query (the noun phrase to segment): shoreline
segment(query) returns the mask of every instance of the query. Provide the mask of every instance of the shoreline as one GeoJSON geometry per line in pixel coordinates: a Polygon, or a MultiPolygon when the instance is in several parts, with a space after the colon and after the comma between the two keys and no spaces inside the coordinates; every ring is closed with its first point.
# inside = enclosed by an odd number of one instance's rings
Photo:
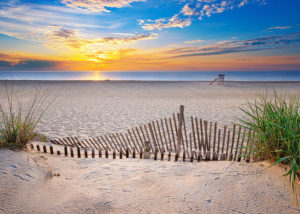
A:
{"type": "MultiPolygon", "coordinates": [[[[150,83],[155,82],[162,83],[166,82],[167,83],[198,83],[196,82],[203,83],[209,83],[212,81],[200,80],[20,80],[4,79],[0,79],[0,82],[10,81],[15,82],[23,82],[21,81],[28,82],[97,82],[101,83],[104,82],[129,82],[127,83],[133,82],[150,83]]],[[[245,81],[247,80],[243,81],[241,80],[239,81],[225,81],[225,86],[227,82],[228,83],[238,83],[257,84],[276,84],[293,83],[297,84],[300,83],[300,81],[245,81]]],[[[214,86],[217,84],[214,84],[210,86],[214,86]]]]}

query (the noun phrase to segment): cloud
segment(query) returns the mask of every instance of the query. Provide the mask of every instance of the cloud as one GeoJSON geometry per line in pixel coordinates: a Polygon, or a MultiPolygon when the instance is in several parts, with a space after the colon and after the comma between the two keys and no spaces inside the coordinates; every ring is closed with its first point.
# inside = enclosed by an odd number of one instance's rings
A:
{"type": "Polygon", "coordinates": [[[48,60],[37,60],[31,59],[33,60],[21,60],[18,62],[17,63],[8,61],[0,61],[0,70],[4,70],[29,71],[35,71],[45,70],[49,69],[50,70],[56,66],[57,62],[48,60]]]}
{"type": "Polygon", "coordinates": [[[114,8],[129,7],[132,2],[143,2],[147,0],[62,0],[61,2],[67,6],[69,7],[78,9],[91,12],[111,12],[106,8],[114,8]]]}
{"type": "Polygon", "coordinates": [[[186,44],[191,44],[203,42],[203,40],[199,40],[201,39],[197,40],[185,41],[183,42],[186,44]]]}
{"type": "Polygon", "coordinates": [[[282,30],[289,29],[292,27],[290,26],[275,26],[273,27],[269,27],[268,30],[282,30]]]}
{"type": "Polygon", "coordinates": [[[77,49],[90,45],[117,45],[128,44],[136,42],[142,40],[156,39],[158,35],[154,33],[136,35],[132,36],[114,37],[91,38],[84,38],[77,30],[67,29],[60,26],[48,26],[48,30],[44,34],[43,38],[50,47],[56,48],[65,47],[77,49]]]}
{"type": "Polygon", "coordinates": [[[195,10],[188,5],[190,4],[186,4],[182,9],[182,11],[181,11],[183,15],[189,16],[193,15],[194,11],[195,10]]]}
{"type": "Polygon", "coordinates": [[[291,34],[286,34],[275,36],[264,37],[247,40],[233,41],[226,41],[204,46],[193,47],[173,48],[165,52],[172,58],[188,57],[197,56],[210,56],[226,54],[230,53],[249,52],[267,50],[273,49],[286,48],[299,47],[300,39],[300,33],[293,33],[291,34]]]}
{"type": "Polygon", "coordinates": [[[114,21],[108,21],[103,24],[91,24],[86,22],[86,18],[91,15],[73,8],[64,7],[60,6],[52,6],[45,4],[38,4],[28,3],[24,4],[17,2],[10,2],[10,4],[0,4],[0,33],[6,35],[15,37],[21,39],[39,41],[40,39],[47,29],[47,26],[52,25],[60,25],[70,29],[78,29],[85,30],[86,34],[89,34],[97,32],[101,29],[113,29],[117,27],[121,24],[120,20],[114,21]]]}
{"type": "Polygon", "coordinates": [[[174,16],[167,20],[168,19],[163,18],[155,20],[147,20],[147,22],[146,24],[144,20],[139,20],[139,25],[141,25],[144,30],[146,30],[151,31],[157,29],[159,30],[176,27],[181,28],[192,25],[191,24],[191,19],[189,18],[182,17],[178,14],[175,14],[174,16]]]}
{"type": "Polygon", "coordinates": [[[206,17],[212,16],[213,14],[222,13],[226,11],[231,10],[242,7],[250,3],[254,3],[265,4],[265,0],[199,0],[195,1],[191,1],[183,6],[180,12],[174,15],[170,18],[161,18],[154,20],[144,20],[138,19],[138,23],[143,29],[151,31],[156,29],[161,30],[165,28],[170,28],[177,27],[181,28],[185,27],[190,26],[192,22],[192,18],[195,17],[201,20],[206,17]]]}
{"type": "Polygon", "coordinates": [[[13,64],[11,63],[13,62],[5,61],[0,60],[0,69],[4,69],[9,67],[13,64]]]}

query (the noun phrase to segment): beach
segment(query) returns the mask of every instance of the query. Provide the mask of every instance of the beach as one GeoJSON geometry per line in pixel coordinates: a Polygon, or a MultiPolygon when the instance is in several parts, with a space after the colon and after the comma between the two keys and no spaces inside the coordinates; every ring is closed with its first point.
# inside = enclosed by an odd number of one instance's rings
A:
{"type": "MultiPolygon", "coordinates": [[[[224,161],[191,163],[130,159],[117,160],[107,159],[79,159],[53,156],[32,151],[15,152],[6,150],[0,150],[0,212],[5,213],[298,213],[300,209],[295,206],[287,178],[281,176],[286,171],[278,166],[264,170],[270,164],[266,162],[249,163],[224,161]]],[[[206,120],[216,122],[221,126],[230,125],[242,115],[240,108],[245,108],[248,101],[252,101],[263,93],[273,94],[273,90],[288,96],[300,94],[300,83],[294,82],[227,82],[223,85],[208,85],[208,82],[200,82],[128,81],[14,81],[14,91],[23,99],[28,100],[36,89],[43,91],[51,91],[50,98],[56,97],[55,101],[46,112],[38,127],[38,131],[52,139],[70,136],[75,136],[81,139],[99,136],[109,133],[124,132],[128,129],[155,120],[171,116],[179,110],[179,105],[184,105],[186,117],[194,116],[206,120]]],[[[4,99],[2,82],[0,100],[4,99]]]]}

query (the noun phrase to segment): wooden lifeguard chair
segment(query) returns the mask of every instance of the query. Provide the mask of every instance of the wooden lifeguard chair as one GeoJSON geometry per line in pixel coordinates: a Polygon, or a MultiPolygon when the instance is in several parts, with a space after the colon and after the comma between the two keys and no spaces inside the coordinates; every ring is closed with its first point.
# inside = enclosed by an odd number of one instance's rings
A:
{"type": "Polygon", "coordinates": [[[218,74],[218,75],[214,80],[209,83],[209,85],[213,85],[211,84],[216,83],[218,85],[224,85],[225,78],[225,74],[218,74]]]}

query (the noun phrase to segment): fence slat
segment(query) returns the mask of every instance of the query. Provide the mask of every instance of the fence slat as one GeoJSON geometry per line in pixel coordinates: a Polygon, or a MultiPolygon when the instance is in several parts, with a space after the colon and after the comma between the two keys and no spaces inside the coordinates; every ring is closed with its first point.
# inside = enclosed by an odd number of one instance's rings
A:
{"type": "Polygon", "coordinates": [[[107,150],[112,151],[108,144],[104,138],[105,137],[101,136],[101,140],[105,143],[106,147],[105,149],[109,149],[107,150]]]}
{"type": "Polygon", "coordinates": [[[163,119],[165,120],[165,123],[168,137],[169,143],[169,147],[172,152],[172,143],[169,130],[167,118],[163,119]]]}
{"type": "Polygon", "coordinates": [[[175,129],[176,137],[178,137],[178,132],[176,118],[174,112],[173,114],[173,118],[175,129]]]}
{"type": "Polygon", "coordinates": [[[93,145],[95,149],[99,150],[101,148],[99,143],[98,142],[95,138],[91,138],[90,140],[93,145]]]}
{"type": "MultiPolygon", "coordinates": [[[[120,135],[124,143],[124,141],[127,147],[130,147],[132,152],[133,147],[131,146],[131,144],[128,142],[128,139],[127,139],[127,141],[125,139],[123,135],[123,133],[120,133],[120,135]]],[[[128,138],[128,137],[127,138],[128,138]]]]}
{"type": "Polygon", "coordinates": [[[208,150],[210,153],[211,149],[211,145],[212,131],[212,122],[210,122],[209,125],[209,139],[208,150]]]}
{"type": "Polygon", "coordinates": [[[236,161],[236,156],[237,158],[239,144],[241,131],[241,126],[239,126],[238,133],[238,139],[237,137],[235,152],[234,157],[234,161],[236,161]]]}
{"type": "Polygon", "coordinates": [[[177,149],[176,143],[175,136],[174,132],[171,118],[169,118],[169,122],[171,130],[173,142],[174,148],[176,151],[177,149]]]}
{"type": "Polygon", "coordinates": [[[232,139],[232,143],[230,152],[229,156],[229,160],[232,160],[232,155],[234,144],[235,136],[236,124],[234,124],[233,127],[232,139]]]}
{"type": "Polygon", "coordinates": [[[244,127],[244,130],[241,143],[240,148],[239,154],[237,160],[239,163],[241,160],[242,154],[243,144],[244,146],[244,141],[246,133],[246,129],[244,127]]]}
{"type": "Polygon", "coordinates": [[[166,145],[166,150],[168,151],[169,150],[168,143],[165,131],[163,121],[161,118],[160,123],[161,121],[161,126],[164,138],[164,141],[166,145]]]}
{"type": "Polygon", "coordinates": [[[198,146],[199,151],[201,151],[201,142],[199,129],[198,118],[197,117],[195,118],[196,130],[197,134],[198,146]]]}
{"type": "Polygon", "coordinates": [[[119,151],[120,145],[119,145],[117,141],[116,143],[111,134],[107,136],[109,136],[109,138],[114,145],[114,147],[117,151],[118,153],[119,151]]]}
{"type": "Polygon", "coordinates": [[[193,140],[194,144],[194,149],[197,150],[196,139],[195,135],[196,136],[195,134],[194,121],[193,117],[191,116],[192,131],[193,140]]]}
{"type": "Polygon", "coordinates": [[[188,143],[187,131],[186,128],[185,118],[183,115],[183,122],[184,132],[185,140],[184,140],[186,144],[186,149],[188,157],[190,157],[188,143]]]}
{"type": "Polygon", "coordinates": [[[151,139],[148,132],[146,124],[144,124],[144,127],[146,134],[147,137],[149,142],[150,142],[150,147],[152,152],[154,152],[153,146],[151,142],[151,139]]]}
{"type": "Polygon", "coordinates": [[[157,127],[160,139],[161,143],[161,149],[164,150],[164,145],[161,133],[160,126],[158,120],[156,120],[157,127]]]}
{"type": "Polygon", "coordinates": [[[95,142],[96,140],[98,144],[100,149],[101,149],[101,146],[104,151],[105,149],[105,147],[101,141],[102,140],[98,137],[96,137],[95,142]]]}
{"type": "Polygon", "coordinates": [[[137,127],[134,129],[136,129],[137,135],[140,141],[140,145],[143,147],[145,147],[144,143],[142,139],[139,131],[137,127]]]}
{"type": "Polygon", "coordinates": [[[229,153],[229,149],[230,137],[230,133],[231,133],[229,129],[228,131],[227,140],[226,153],[225,159],[227,160],[229,158],[229,154],[227,153],[229,153]]]}
{"type": "Polygon", "coordinates": [[[218,143],[216,155],[215,160],[218,160],[219,158],[220,144],[221,144],[220,140],[221,136],[221,129],[218,129],[218,143]]]}
{"type": "MultiPolygon", "coordinates": [[[[183,136],[182,129],[184,122],[183,124],[184,119],[183,121],[184,116],[182,116],[181,127],[181,131],[180,129],[181,135],[181,142],[179,143],[181,143],[184,150],[185,150],[185,145],[183,136]]],[[[180,115],[178,112],[177,117],[178,121],[180,121],[180,115]]],[[[179,124],[178,129],[180,126],[179,124]]]]}
{"type": "Polygon", "coordinates": [[[246,161],[247,154],[250,140],[251,136],[251,129],[249,129],[247,137],[246,149],[245,150],[244,157],[244,161],[246,161]]]}
{"type": "Polygon", "coordinates": [[[132,152],[134,148],[135,149],[134,145],[131,145],[129,137],[127,133],[125,133],[125,136],[128,143],[132,149],[132,152]]]}
{"type": "Polygon", "coordinates": [[[154,135],[154,137],[156,141],[156,146],[158,146],[160,153],[161,151],[161,147],[159,141],[158,135],[156,131],[156,129],[154,121],[152,121],[152,128],[154,135]]]}
{"type": "Polygon", "coordinates": [[[157,144],[156,139],[154,135],[154,133],[151,123],[148,123],[149,128],[151,136],[152,136],[153,144],[154,142],[154,147],[157,148],[157,144]]]}
{"type": "Polygon", "coordinates": [[[127,144],[121,140],[121,139],[118,133],[114,134],[113,135],[115,139],[116,137],[116,141],[117,139],[120,144],[122,148],[123,150],[124,148],[124,151],[127,146],[127,144]]]}
{"type": "Polygon", "coordinates": [[[204,146],[205,150],[205,155],[208,150],[208,132],[207,134],[208,130],[208,122],[206,121],[204,121],[204,125],[205,139],[205,148],[204,146]]]}
{"type": "Polygon", "coordinates": [[[124,146],[122,143],[122,141],[119,141],[117,137],[116,138],[115,134],[112,134],[112,138],[114,139],[118,146],[119,150],[119,152],[121,152],[121,148],[122,148],[122,152],[123,151],[125,147],[124,146]]]}
{"type": "Polygon", "coordinates": [[[133,143],[134,146],[137,151],[139,152],[139,150],[130,132],[130,130],[127,130],[130,138],[133,143]]]}
{"type": "MultiPolygon", "coordinates": [[[[182,128],[183,124],[184,110],[184,106],[182,105],[181,104],[180,109],[179,121],[178,128],[178,132],[177,136],[178,146],[177,146],[178,148],[177,149],[180,155],[181,144],[183,144],[183,148],[184,148],[184,144],[182,142],[182,128]]],[[[175,121],[176,123],[176,120],[175,121]]]]}
{"type": "Polygon", "coordinates": [[[217,124],[215,121],[214,126],[214,130],[213,143],[213,153],[215,153],[216,140],[217,134],[217,124]]]}
{"type": "Polygon", "coordinates": [[[141,145],[134,130],[134,128],[132,128],[132,132],[136,143],[138,148],[141,148],[141,145]]]}
{"type": "MultiPolygon", "coordinates": [[[[203,128],[203,122],[201,118],[199,122],[200,122],[200,130],[201,140],[201,144],[203,149],[204,155],[206,153],[206,149],[205,142],[206,144],[203,128]]],[[[201,152],[201,149],[200,150],[201,152]]]]}
{"type": "Polygon", "coordinates": [[[224,126],[223,135],[223,137],[222,142],[223,140],[222,145],[222,152],[220,153],[224,154],[225,141],[226,139],[227,126],[224,126]]]}

